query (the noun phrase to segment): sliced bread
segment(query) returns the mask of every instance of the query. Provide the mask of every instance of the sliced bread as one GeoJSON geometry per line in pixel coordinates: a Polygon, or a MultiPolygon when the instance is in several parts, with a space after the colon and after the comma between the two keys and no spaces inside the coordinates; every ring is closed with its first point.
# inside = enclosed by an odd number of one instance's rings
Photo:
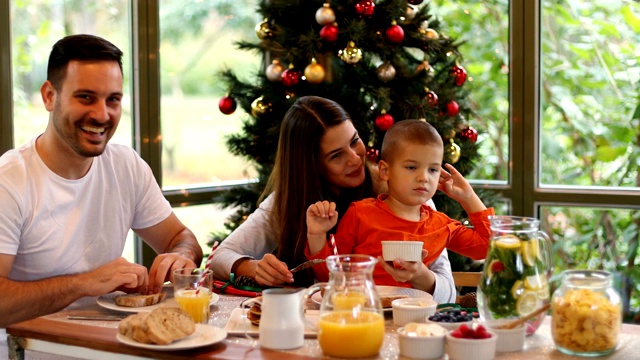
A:
{"type": "Polygon", "coordinates": [[[178,307],[161,307],[150,312],[145,319],[147,330],[147,334],[150,340],[156,344],[164,345],[183,338],[190,335],[195,332],[196,327],[194,321],[188,314],[178,307]]]}
{"type": "Polygon", "coordinates": [[[142,307],[147,306],[154,305],[160,302],[164,299],[165,295],[163,292],[154,294],[144,295],[137,293],[121,295],[114,298],[115,303],[119,306],[130,307],[142,307]]]}
{"type": "Polygon", "coordinates": [[[146,324],[145,319],[148,314],[149,313],[144,312],[132,315],[125,318],[119,323],[118,330],[121,334],[138,342],[147,344],[151,342],[147,334],[148,329],[146,324]]]}
{"type": "Polygon", "coordinates": [[[119,333],[135,341],[148,344],[151,343],[161,345],[165,345],[190,335],[195,332],[195,324],[190,316],[180,308],[176,307],[161,307],[149,312],[143,312],[128,316],[120,322],[118,329],[119,333]]]}

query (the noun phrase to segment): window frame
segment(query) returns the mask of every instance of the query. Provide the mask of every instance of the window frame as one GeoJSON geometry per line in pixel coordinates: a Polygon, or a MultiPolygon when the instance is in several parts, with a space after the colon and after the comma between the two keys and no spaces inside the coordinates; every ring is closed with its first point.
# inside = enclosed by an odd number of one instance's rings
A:
{"type": "MultiPolygon", "coordinates": [[[[540,206],[592,206],[640,209],[640,191],[620,189],[547,186],[540,187],[538,182],[540,111],[540,19],[541,0],[512,0],[509,9],[509,59],[510,73],[509,90],[510,154],[509,182],[505,185],[488,182],[473,181],[474,186],[498,191],[510,204],[510,212],[515,215],[540,217],[540,206]]],[[[126,50],[132,52],[133,70],[133,146],[150,166],[159,184],[162,184],[161,158],[162,152],[160,120],[159,25],[159,0],[131,0],[132,48],[126,50]]],[[[0,1],[0,85],[0,103],[9,105],[13,103],[12,84],[10,6],[9,1],[0,1]]],[[[173,207],[206,204],[216,195],[233,187],[244,185],[241,181],[234,185],[229,185],[164,191],[165,196],[173,207]]],[[[0,106],[0,154],[13,148],[13,106],[0,106]]],[[[156,255],[151,248],[136,239],[136,261],[149,267],[156,255]]]]}

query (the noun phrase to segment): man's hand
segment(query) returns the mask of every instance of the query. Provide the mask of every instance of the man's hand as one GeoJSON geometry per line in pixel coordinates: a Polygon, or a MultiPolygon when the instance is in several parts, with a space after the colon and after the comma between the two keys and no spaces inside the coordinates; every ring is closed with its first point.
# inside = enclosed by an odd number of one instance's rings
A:
{"type": "Polygon", "coordinates": [[[129,262],[125,259],[121,257],[97,268],[87,273],[79,274],[80,277],[78,281],[79,286],[85,287],[87,296],[99,296],[113,291],[117,289],[127,292],[146,292],[149,284],[149,277],[146,268],[141,265],[129,262]]]}
{"type": "Polygon", "coordinates": [[[287,264],[277,259],[275,255],[268,253],[263,256],[263,258],[257,262],[257,266],[255,272],[255,279],[259,284],[269,286],[277,286],[286,283],[291,283],[294,281],[293,274],[288,270],[287,264]]]}
{"type": "Polygon", "coordinates": [[[174,270],[186,268],[198,268],[199,266],[194,263],[190,258],[180,253],[171,252],[167,253],[159,254],[155,259],[151,267],[149,274],[149,286],[146,293],[159,293],[162,289],[164,282],[172,280],[172,274],[174,270]]]}

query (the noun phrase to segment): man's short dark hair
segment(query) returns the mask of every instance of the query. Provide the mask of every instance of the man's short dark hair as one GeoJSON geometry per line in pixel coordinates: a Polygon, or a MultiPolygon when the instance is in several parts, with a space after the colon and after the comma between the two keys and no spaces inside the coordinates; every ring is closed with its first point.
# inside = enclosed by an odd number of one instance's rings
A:
{"type": "Polygon", "coordinates": [[[122,73],[122,51],[112,43],[100,37],[86,34],[65,36],[53,45],[49,58],[47,70],[47,79],[52,83],[55,88],[59,90],[66,73],[68,63],[73,60],[84,61],[113,61],[117,62],[122,73]]]}

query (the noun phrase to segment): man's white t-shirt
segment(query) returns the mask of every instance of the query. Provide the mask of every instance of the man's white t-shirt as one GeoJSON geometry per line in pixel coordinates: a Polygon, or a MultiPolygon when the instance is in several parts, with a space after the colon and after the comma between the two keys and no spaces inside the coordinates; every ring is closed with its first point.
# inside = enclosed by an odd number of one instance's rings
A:
{"type": "Polygon", "coordinates": [[[20,148],[8,151],[0,159],[0,253],[15,255],[15,260],[9,276],[10,280],[27,281],[91,270],[121,256],[129,230],[146,228],[159,223],[171,214],[171,206],[163,196],[149,167],[132,148],[109,143],[102,155],[95,157],[88,173],[81,179],[69,180],[56,175],[46,166],[36,151],[34,140],[20,148]]]}

